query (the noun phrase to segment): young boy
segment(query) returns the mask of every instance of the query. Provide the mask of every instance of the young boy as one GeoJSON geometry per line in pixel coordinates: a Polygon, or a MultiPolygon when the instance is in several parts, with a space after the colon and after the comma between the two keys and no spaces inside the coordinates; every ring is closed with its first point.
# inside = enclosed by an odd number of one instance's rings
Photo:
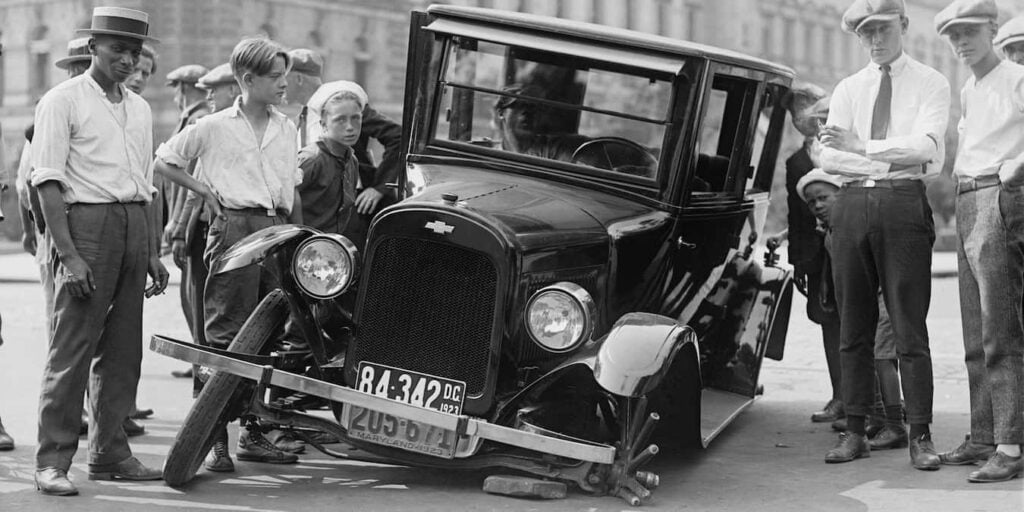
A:
{"type": "Polygon", "coordinates": [[[972,72],[961,90],[962,116],[959,125],[960,139],[953,174],[957,182],[956,213],[960,299],[971,411],[971,433],[960,446],[939,456],[943,464],[962,465],[984,463],[966,477],[969,482],[995,482],[1013,479],[1024,474],[1021,446],[1024,441],[1024,335],[1021,320],[1021,309],[1024,296],[1024,128],[1024,67],[1000,59],[993,48],[998,10],[993,0],[957,0],[935,16],[936,32],[945,37],[954,53],[972,72]]]}
{"type": "MultiPolygon", "coordinates": [[[[230,60],[233,73],[241,89],[241,96],[232,107],[204,117],[158,148],[155,169],[170,180],[195,192],[204,199],[212,214],[204,257],[208,266],[240,239],[264,228],[285,223],[302,223],[301,200],[296,189],[303,179],[297,164],[297,133],[294,124],[274,107],[283,102],[290,59],[282,47],[264,37],[242,40],[234,49],[230,60]],[[203,162],[198,181],[184,171],[189,161],[198,158],[203,162]]],[[[226,348],[271,285],[257,265],[207,277],[204,302],[206,340],[213,347],[226,348]]],[[[250,425],[239,436],[238,459],[243,460],[276,463],[295,463],[298,457],[280,451],[250,425]]],[[[230,471],[234,468],[226,449],[226,432],[221,432],[207,461],[208,470],[230,471]]]]}

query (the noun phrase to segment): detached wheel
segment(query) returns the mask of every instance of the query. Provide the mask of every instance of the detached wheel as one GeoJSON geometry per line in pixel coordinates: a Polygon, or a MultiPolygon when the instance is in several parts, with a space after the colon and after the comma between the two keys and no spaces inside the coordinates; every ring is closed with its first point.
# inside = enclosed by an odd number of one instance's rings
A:
{"type": "MultiPolygon", "coordinates": [[[[232,410],[245,396],[248,386],[243,386],[245,379],[227,372],[214,370],[185,419],[170,448],[164,467],[164,481],[171,486],[181,486],[193,479],[214,442],[214,434],[224,428],[234,415],[232,410]]],[[[230,352],[246,354],[259,354],[271,338],[281,330],[288,316],[289,308],[284,292],[275,289],[263,299],[244,324],[229,347],[230,352]]]]}

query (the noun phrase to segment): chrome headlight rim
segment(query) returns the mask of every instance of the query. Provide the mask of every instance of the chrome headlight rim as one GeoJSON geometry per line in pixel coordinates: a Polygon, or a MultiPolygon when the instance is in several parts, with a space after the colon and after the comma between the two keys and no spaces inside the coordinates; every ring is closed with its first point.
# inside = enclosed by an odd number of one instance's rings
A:
{"type": "Polygon", "coordinates": [[[312,298],[319,300],[332,299],[346,292],[356,280],[360,269],[359,249],[348,238],[338,234],[319,234],[310,237],[299,244],[293,253],[291,265],[292,279],[301,292],[312,298]],[[306,287],[299,278],[298,265],[300,256],[303,250],[316,243],[325,241],[336,244],[342,249],[342,253],[347,257],[350,268],[348,280],[336,290],[327,294],[316,293],[306,287]]]}
{"type": "Polygon", "coordinates": [[[567,281],[552,284],[538,290],[530,297],[523,312],[523,320],[525,329],[530,339],[541,348],[551,353],[560,354],[573,351],[590,339],[595,328],[597,309],[595,301],[586,289],[574,283],[567,281]],[[553,348],[545,344],[535,336],[530,326],[530,313],[535,302],[545,294],[552,292],[561,293],[571,299],[581,309],[584,319],[584,326],[578,338],[564,348],[553,348]]]}

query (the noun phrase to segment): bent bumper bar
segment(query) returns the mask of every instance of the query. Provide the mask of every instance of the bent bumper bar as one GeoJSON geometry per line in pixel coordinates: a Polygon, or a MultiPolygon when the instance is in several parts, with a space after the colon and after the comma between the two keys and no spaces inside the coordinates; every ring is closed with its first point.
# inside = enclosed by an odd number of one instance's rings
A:
{"type": "Polygon", "coordinates": [[[508,427],[492,424],[480,419],[463,415],[458,416],[422,408],[360,392],[350,388],[305,376],[278,370],[209,351],[202,347],[154,334],[149,348],[154,352],[187,362],[254,380],[331,400],[378,411],[453,431],[460,435],[471,436],[572,459],[603,464],[613,464],[615,457],[615,447],[599,444],[592,444],[553,438],[508,427]]]}

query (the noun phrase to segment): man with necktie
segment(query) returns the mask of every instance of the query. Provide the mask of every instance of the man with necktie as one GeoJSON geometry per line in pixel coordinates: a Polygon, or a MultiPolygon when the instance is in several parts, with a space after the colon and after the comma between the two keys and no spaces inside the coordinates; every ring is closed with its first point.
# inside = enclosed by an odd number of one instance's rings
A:
{"type": "Polygon", "coordinates": [[[950,107],[950,86],[942,74],[905,54],[903,42],[909,24],[903,0],[856,0],[842,15],[843,30],[856,34],[869,54],[870,64],[837,84],[830,105],[828,121],[821,134],[823,170],[839,177],[843,184],[832,212],[834,279],[841,326],[842,395],[849,421],[836,446],[826,454],[826,462],[835,463],[871,456],[864,426],[874,400],[874,332],[878,317],[878,290],[882,292],[895,334],[910,433],[910,458],[915,469],[938,470],[941,464],[933,446],[929,426],[932,420],[933,379],[926,318],[931,297],[931,263],[934,226],[923,180],[940,172],[944,159],[944,139],[950,107]]]}

